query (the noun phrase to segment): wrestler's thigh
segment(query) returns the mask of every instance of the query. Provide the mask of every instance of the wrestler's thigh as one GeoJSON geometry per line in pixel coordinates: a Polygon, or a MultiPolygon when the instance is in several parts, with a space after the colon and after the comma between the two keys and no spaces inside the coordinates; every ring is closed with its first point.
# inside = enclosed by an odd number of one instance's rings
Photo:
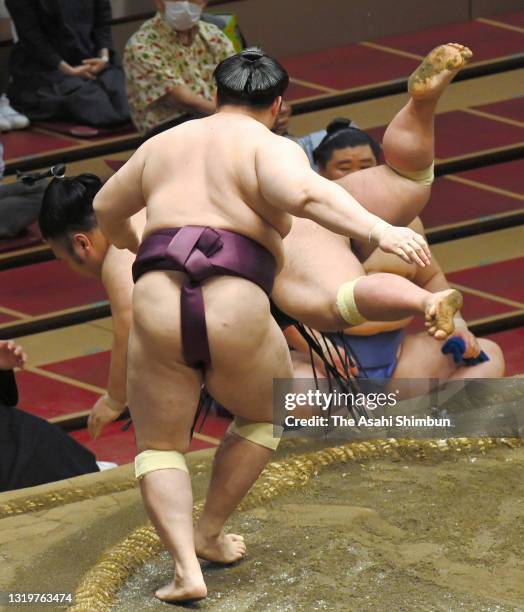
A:
{"type": "MultiPolygon", "coordinates": [[[[338,181],[355,199],[370,212],[390,223],[397,226],[407,226],[421,213],[427,203],[431,193],[431,187],[421,185],[398,175],[385,165],[381,165],[349,174],[338,181]]],[[[374,246],[364,241],[354,241],[355,250],[359,255],[360,260],[364,261],[374,251],[374,246]]]]}
{"type": "Polygon", "coordinates": [[[369,211],[394,225],[408,225],[421,213],[430,196],[431,188],[417,183],[400,176],[394,172],[386,165],[382,165],[352,173],[337,181],[342,186],[369,211]]]}
{"type": "Polygon", "coordinates": [[[341,285],[366,274],[363,267],[350,249],[348,240],[338,236],[311,221],[303,219],[294,219],[293,228],[284,241],[285,255],[285,264],[283,270],[277,276],[271,297],[281,310],[290,316],[311,327],[325,331],[338,331],[345,326],[336,307],[337,294],[341,285]]]}
{"type": "Polygon", "coordinates": [[[133,310],[134,321],[130,336],[128,356],[128,402],[135,429],[138,450],[153,449],[186,451],[190,442],[190,432],[198,402],[202,380],[200,372],[186,366],[183,361],[180,334],[180,279],[175,273],[151,272],[141,278],[135,288],[133,310]]]}
{"type": "Polygon", "coordinates": [[[504,377],[506,368],[504,354],[500,346],[495,342],[486,338],[478,338],[478,342],[481,350],[485,352],[490,360],[473,367],[473,371],[475,376],[488,378],[493,377],[493,378],[504,377]]]}
{"type": "Polygon", "coordinates": [[[401,351],[395,371],[392,378],[395,380],[404,379],[408,380],[413,379],[430,379],[433,381],[428,386],[428,390],[432,388],[438,384],[438,380],[446,380],[456,371],[456,367],[450,355],[443,355],[441,351],[442,343],[425,333],[406,336],[401,346],[401,351]]]}
{"type": "Polygon", "coordinates": [[[212,396],[234,414],[255,421],[272,421],[273,378],[292,378],[292,370],[288,347],[283,334],[271,316],[267,296],[257,287],[245,280],[223,277],[219,279],[212,279],[204,289],[208,336],[211,350],[212,364],[205,374],[206,387],[212,396]]]}
{"type": "Polygon", "coordinates": [[[291,351],[290,353],[292,362],[293,372],[293,379],[313,379],[316,373],[317,378],[325,378],[325,376],[317,370],[314,374],[310,356],[298,351],[291,351]]]}

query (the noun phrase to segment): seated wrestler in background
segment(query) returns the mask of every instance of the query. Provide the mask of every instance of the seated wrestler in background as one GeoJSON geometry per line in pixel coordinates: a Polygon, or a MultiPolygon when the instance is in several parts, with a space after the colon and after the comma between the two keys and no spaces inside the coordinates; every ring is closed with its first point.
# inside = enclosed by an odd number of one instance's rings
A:
{"type": "Polygon", "coordinates": [[[320,175],[331,180],[337,180],[344,177],[350,173],[377,166],[380,159],[380,145],[364,131],[351,125],[350,119],[337,118],[328,125],[326,135],[312,153],[313,159],[320,175]]]}
{"type": "MultiPolygon", "coordinates": [[[[361,207],[345,190],[315,174],[298,145],[271,133],[289,77],[278,63],[252,48],[224,61],[216,69],[218,112],[210,117],[188,122],[148,140],[98,193],[94,205],[101,230],[114,246],[135,251],[141,246],[134,267],[133,325],[128,358],[128,401],[138,439],[137,474],[148,513],[175,562],[175,580],[156,593],[161,599],[176,600],[204,597],[207,591],[196,555],[215,561],[232,562],[245,554],[243,538],[222,532],[225,521],[261,472],[277,442],[273,436],[272,379],[291,375],[289,353],[283,336],[270,315],[268,298],[274,274],[282,266],[282,240],[291,226],[290,214],[307,216],[342,234],[376,242],[381,248],[425,265],[427,244],[412,231],[388,225],[361,207]],[[218,449],[205,507],[193,535],[191,487],[183,455],[187,450],[202,381],[213,397],[240,418],[218,449]],[[147,205],[148,214],[144,242],[128,220],[147,205]]],[[[387,310],[408,294],[412,284],[404,282],[401,299],[396,288],[381,298],[369,296],[387,310]]],[[[416,313],[428,307],[413,299],[416,313]]],[[[365,309],[368,300],[362,293],[360,300],[365,309]]]]}

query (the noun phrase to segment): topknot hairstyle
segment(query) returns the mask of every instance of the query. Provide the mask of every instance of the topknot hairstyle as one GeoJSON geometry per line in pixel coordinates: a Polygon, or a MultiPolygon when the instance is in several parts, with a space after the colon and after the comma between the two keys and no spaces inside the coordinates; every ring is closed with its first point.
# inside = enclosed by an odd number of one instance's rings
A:
{"type": "Polygon", "coordinates": [[[380,157],[380,145],[365,132],[351,125],[351,120],[344,118],[335,118],[327,127],[327,134],[317,147],[313,152],[313,158],[318,167],[324,168],[330,160],[333,154],[336,150],[363,145],[369,145],[378,164],[380,157]]]}
{"type": "Polygon", "coordinates": [[[230,105],[260,108],[269,108],[276,98],[283,95],[289,84],[289,78],[287,72],[278,61],[268,56],[260,48],[250,47],[222,61],[214,71],[214,77],[216,81],[218,106],[230,105]]]}

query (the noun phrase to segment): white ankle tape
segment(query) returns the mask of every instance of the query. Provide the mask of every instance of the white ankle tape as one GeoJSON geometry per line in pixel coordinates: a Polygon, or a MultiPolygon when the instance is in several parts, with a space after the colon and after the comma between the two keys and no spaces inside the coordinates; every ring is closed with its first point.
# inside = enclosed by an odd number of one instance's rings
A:
{"type": "Polygon", "coordinates": [[[176,451],[147,450],[142,452],[135,457],[135,476],[139,480],[148,473],[159,470],[168,469],[177,469],[188,472],[184,455],[176,451]]]}
{"type": "Polygon", "coordinates": [[[340,314],[345,321],[351,326],[355,326],[364,323],[366,320],[360,313],[357,307],[355,300],[354,292],[356,284],[362,277],[360,277],[352,281],[346,283],[341,286],[338,291],[336,304],[340,314]]]}
{"type": "Polygon", "coordinates": [[[240,417],[235,417],[228,429],[228,433],[233,433],[250,441],[271,450],[277,450],[283,431],[283,427],[269,423],[258,423],[246,420],[240,417]]]}

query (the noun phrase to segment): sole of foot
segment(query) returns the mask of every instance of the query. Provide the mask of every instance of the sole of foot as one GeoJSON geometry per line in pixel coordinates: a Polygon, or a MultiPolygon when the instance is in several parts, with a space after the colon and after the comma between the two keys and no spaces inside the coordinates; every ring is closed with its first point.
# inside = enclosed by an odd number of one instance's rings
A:
{"type": "Polygon", "coordinates": [[[413,72],[408,81],[408,90],[412,98],[419,100],[431,98],[438,98],[444,89],[452,80],[459,71],[466,65],[473,55],[472,51],[468,48],[458,43],[449,43],[437,47],[430,52],[424,59],[419,67],[413,72]]]}
{"type": "Polygon", "coordinates": [[[451,289],[434,294],[430,304],[428,306],[426,313],[426,325],[428,328],[428,333],[437,339],[442,340],[448,337],[454,330],[454,324],[453,319],[457,311],[462,307],[463,303],[462,293],[454,289],[451,289]]]}

